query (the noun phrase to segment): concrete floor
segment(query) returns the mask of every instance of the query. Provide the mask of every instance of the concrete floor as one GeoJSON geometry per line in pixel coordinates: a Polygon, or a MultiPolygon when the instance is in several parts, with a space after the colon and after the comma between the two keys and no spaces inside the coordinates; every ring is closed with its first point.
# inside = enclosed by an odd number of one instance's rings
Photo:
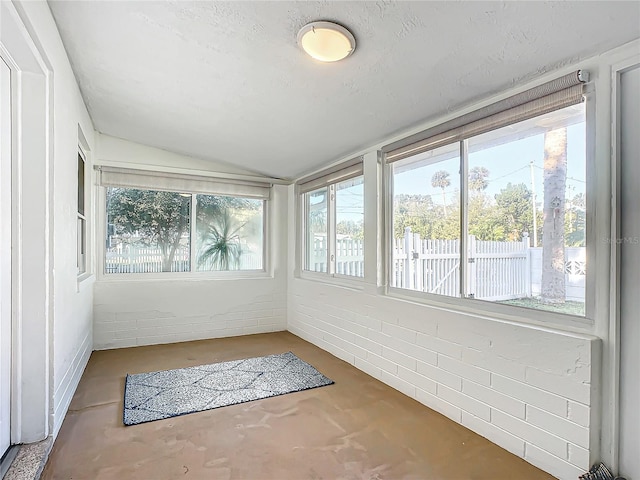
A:
{"type": "Polygon", "coordinates": [[[287,332],[93,352],[43,473],[42,479],[106,480],[223,479],[307,479],[311,480],[356,479],[378,480],[389,479],[548,479],[552,477],[488,441],[309,343],[287,332]],[[335,381],[334,385],[128,427],[122,421],[125,374],[176,368],[278,353],[291,351],[335,381]]]}

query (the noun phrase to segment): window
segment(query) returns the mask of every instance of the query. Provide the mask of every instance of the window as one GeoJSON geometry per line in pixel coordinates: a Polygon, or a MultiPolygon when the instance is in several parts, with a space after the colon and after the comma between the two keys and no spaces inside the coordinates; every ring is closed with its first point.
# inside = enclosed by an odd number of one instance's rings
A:
{"type": "Polygon", "coordinates": [[[263,240],[264,234],[263,219],[264,201],[260,200],[224,196],[204,195],[196,195],[196,270],[201,271],[232,270],[263,270],[263,240]]]}
{"type": "Polygon", "coordinates": [[[196,180],[166,178],[162,181],[136,178],[137,174],[112,172],[103,167],[101,184],[106,187],[106,222],[105,274],[127,274],[177,272],[264,271],[265,225],[265,203],[270,188],[245,184],[233,184],[196,180]],[[204,188],[197,181],[207,182],[207,190],[234,190],[234,195],[195,193],[191,191],[168,191],[163,189],[133,188],[122,186],[107,186],[113,183],[130,184],[157,184],[204,188]]]}
{"type": "Polygon", "coordinates": [[[469,121],[425,135],[424,139],[388,150],[393,196],[393,209],[389,286],[451,297],[462,297],[581,316],[585,315],[586,244],[586,115],[581,82],[577,80],[571,88],[557,90],[539,100],[529,98],[527,102],[507,110],[469,121]]]}
{"type": "Polygon", "coordinates": [[[105,273],[190,272],[191,268],[191,254],[190,221],[191,195],[172,192],[110,187],[107,191],[107,231],[105,263],[105,273]]]}
{"type": "Polygon", "coordinates": [[[77,174],[77,272],[79,276],[87,272],[86,250],[87,246],[86,233],[86,225],[87,221],[85,213],[85,158],[83,153],[80,149],[78,153],[77,174]]]}
{"type": "Polygon", "coordinates": [[[330,172],[324,172],[309,179],[302,180],[299,184],[304,214],[303,222],[304,240],[304,270],[332,275],[341,275],[353,277],[364,277],[364,186],[362,170],[362,159],[359,158],[330,172]]]}

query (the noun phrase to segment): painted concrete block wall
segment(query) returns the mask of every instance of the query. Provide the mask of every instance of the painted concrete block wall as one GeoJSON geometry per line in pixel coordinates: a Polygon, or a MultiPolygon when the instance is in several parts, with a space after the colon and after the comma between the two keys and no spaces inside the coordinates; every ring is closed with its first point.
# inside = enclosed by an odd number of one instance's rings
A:
{"type": "Polygon", "coordinates": [[[95,302],[94,349],[104,349],[177,342],[252,334],[286,330],[286,296],[284,284],[271,278],[258,279],[186,281],[98,282],[95,288],[95,302]]]}
{"type": "Polygon", "coordinates": [[[590,426],[592,409],[599,394],[597,383],[592,381],[592,365],[600,363],[600,341],[596,338],[488,319],[422,305],[361,290],[297,278],[290,281],[288,304],[288,330],[317,345],[372,376],[485,437],[509,451],[562,479],[574,479],[589,468],[589,448],[596,448],[590,426]]]}
{"type": "MultiPolygon", "coordinates": [[[[49,332],[51,385],[53,397],[50,403],[50,433],[57,434],[88,359],[92,349],[92,332],[93,278],[89,277],[79,287],[77,279],[76,255],[77,173],[78,129],[82,129],[89,148],[93,149],[93,137],[94,129],[54,21],[46,2],[23,2],[21,8],[31,29],[32,37],[44,53],[51,73],[52,89],[53,154],[49,171],[53,205],[50,210],[49,233],[53,246],[51,267],[54,273],[49,302],[51,324],[49,332]]],[[[91,155],[87,167],[90,171],[91,155]]]]}
{"type": "MultiPolygon", "coordinates": [[[[266,273],[247,278],[218,276],[214,278],[205,274],[173,274],[164,279],[145,279],[144,274],[129,278],[115,278],[100,274],[94,288],[94,326],[93,345],[96,350],[224,337],[286,330],[286,313],[287,201],[287,187],[274,186],[268,206],[268,236],[269,264],[266,273]]],[[[98,148],[97,163],[124,166],[142,166],[183,173],[213,172],[251,175],[255,174],[226,165],[207,162],[108,136],[97,134],[98,148]]]]}

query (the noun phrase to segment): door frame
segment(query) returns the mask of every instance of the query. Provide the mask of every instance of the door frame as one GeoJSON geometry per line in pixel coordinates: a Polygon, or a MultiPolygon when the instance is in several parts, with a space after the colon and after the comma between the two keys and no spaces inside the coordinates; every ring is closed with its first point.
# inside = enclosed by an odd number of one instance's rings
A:
{"type": "MultiPolygon", "coordinates": [[[[2,289],[0,296],[1,317],[8,307],[8,319],[0,318],[2,322],[8,321],[8,331],[9,335],[8,352],[2,354],[3,360],[8,353],[9,369],[7,384],[9,395],[8,418],[2,420],[7,420],[9,443],[6,450],[0,450],[0,459],[14,446],[11,429],[11,423],[14,383],[13,378],[14,374],[13,363],[13,330],[14,318],[12,304],[13,288],[12,267],[13,259],[11,254],[12,236],[14,225],[12,212],[13,200],[12,194],[13,174],[13,121],[12,114],[13,110],[12,87],[12,70],[10,64],[6,62],[0,51],[0,62],[8,68],[9,91],[8,98],[10,107],[8,120],[9,126],[2,134],[8,133],[9,148],[8,153],[3,144],[0,153],[0,181],[3,185],[0,189],[3,203],[7,197],[4,191],[6,185],[8,192],[8,204],[1,205],[0,221],[8,223],[7,239],[3,238],[1,247],[4,253],[9,252],[8,258],[1,258],[0,263],[7,259],[8,269],[8,274],[5,278],[4,272],[0,272],[3,277],[0,283],[2,289]],[[4,251],[5,241],[8,241],[8,250],[4,251]],[[8,155],[8,159],[3,156],[6,152],[8,155]],[[3,305],[6,300],[8,305],[3,305]],[[8,286],[8,292],[4,289],[8,286]],[[8,293],[7,298],[3,296],[8,293]]],[[[5,118],[0,118],[0,130],[5,128],[4,122],[5,118]]],[[[3,143],[7,140],[3,137],[3,143]]],[[[6,100],[1,92],[3,96],[2,101],[6,100]]],[[[7,87],[3,85],[2,90],[7,87]]]]}
{"type": "Polygon", "coordinates": [[[608,375],[611,379],[609,386],[610,409],[610,425],[603,425],[611,439],[610,450],[611,465],[614,471],[618,471],[620,460],[620,414],[621,402],[620,387],[621,329],[621,245],[617,242],[621,235],[621,168],[620,87],[620,78],[624,72],[640,65],[640,54],[633,54],[611,66],[611,102],[612,108],[611,123],[611,171],[612,187],[611,244],[611,256],[612,280],[610,290],[610,312],[609,335],[610,343],[608,375]]]}
{"type": "Polygon", "coordinates": [[[12,282],[12,331],[11,444],[32,443],[46,439],[51,434],[52,416],[50,408],[52,395],[50,388],[53,373],[51,353],[53,306],[52,237],[53,231],[52,200],[53,182],[51,161],[53,152],[53,85],[52,70],[25,12],[25,6],[15,1],[0,1],[0,54],[11,70],[12,98],[12,203],[11,207],[12,227],[12,282]]]}

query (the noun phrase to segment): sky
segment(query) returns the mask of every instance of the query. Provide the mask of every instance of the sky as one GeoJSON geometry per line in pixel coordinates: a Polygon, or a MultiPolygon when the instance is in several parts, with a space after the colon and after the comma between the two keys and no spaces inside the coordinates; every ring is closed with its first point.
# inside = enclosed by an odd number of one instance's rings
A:
{"type": "MultiPolygon", "coordinates": [[[[525,136],[530,128],[542,128],[557,127],[568,123],[567,132],[567,198],[572,198],[579,193],[586,193],[586,137],[584,117],[584,103],[542,115],[510,127],[506,127],[469,139],[469,170],[476,166],[483,166],[489,171],[488,184],[485,193],[493,197],[510,183],[515,184],[524,183],[530,191],[535,187],[538,208],[542,207],[543,195],[544,133],[525,136]],[[525,138],[495,145],[496,139],[503,135],[513,135],[516,131],[524,132],[525,138]],[[532,181],[531,162],[533,162],[533,186],[532,181]],[[572,123],[581,119],[581,123],[572,123]]],[[[443,192],[447,203],[451,203],[454,197],[459,194],[459,158],[455,157],[421,167],[409,169],[398,168],[399,173],[395,173],[393,181],[394,195],[404,194],[415,195],[431,195],[434,203],[440,205],[444,202],[442,188],[431,186],[431,180],[434,173],[443,169],[450,174],[451,185],[443,192]]],[[[363,184],[357,183],[337,191],[337,220],[361,221],[363,217],[363,184]]],[[[435,158],[439,152],[450,158],[457,149],[456,145],[449,145],[433,151],[435,158]]],[[[417,155],[397,164],[409,163],[422,157],[417,155]]]]}
{"type": "MultiPolygon", "coordinates": [[[[497,146],[469,154],[469,170],[475,166],[483,166],[489,170],[488,186],[485,192],[493,197],[509,184],[523,183],[532,190],[530,162],[534,162],[535,187],[539,203],[542,199],[543,183],[544,135],[540,134],[525,139],[497,146]]],[[[459,160],[457,158],[396,174],[394,178],[394,194],[433,194],[433,203],[442,204],[442,189],[431,187],[431,178],[437,170],[447,170],[451,175],[451,186],[444,190],[447,196],[454,195],[459,188],[458,167],[459,160]]],[[[585,142],[585,129],[584,122],[567,127],[567,189],[571,197],[579,192],[586,193],[585,142]]]]}

